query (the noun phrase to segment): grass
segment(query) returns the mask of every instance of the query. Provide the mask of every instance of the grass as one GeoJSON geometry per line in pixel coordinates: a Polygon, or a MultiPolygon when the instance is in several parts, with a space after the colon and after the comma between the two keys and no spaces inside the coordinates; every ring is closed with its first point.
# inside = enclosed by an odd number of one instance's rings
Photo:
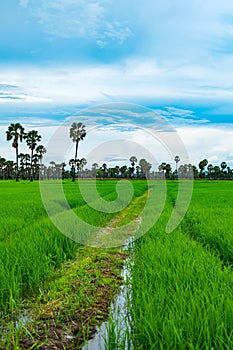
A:
{"type": "MultiPolygon", "coordinates": [[[[2,181],[0,185],[0,207],[3,224],[0,229],[0,312],[2,319],[0,326],[4,334],[4,325],[9,324],[13,331],[8,332],[10,339],[5,339],[10,348],[13,343],[16,349],[22,335],[15,327],[15,321],[20,313],[28,304],[31,297],[48,298],[45,311],[41,303],[34,302],[43,316],[38,316],[38,320],[51,312],[52,319],[67,322],[73,318],[77,310],[85,310],[84,306],[90,307],[99,298],[110,300],[110,296],[115,293],[116,286],[120,283],[113,271],[119,262],[111,256],[113,250],[103,251],[103,255],[110,255],[108,263],[112,263],[110,276],[103,268],[107,261],[106,257],[102,259],[100,251],[84,249],[80,244],[73,241],[64,235],[53,225],[44,208],[40,195],[38,182],[21,182],[2,181]],[[72,261],[70,268],[62,269],[65,261],[72,261]],[[75,281],[79,281],[78,290],[74,288],[73,293],[70,288],[75,285],[75,281]],[[95,294],[94,289],[98,290],[100,295],[95,294]],[[104,288],[101,295],[102,283],[104,288]],[[102,265],[97,264],[100,259],[102,265]],[[61,276],[57,276],[57,271],[61,274],[61,276]],[[81,259],[81,265],[77,260],[81,259]],[[48,288],[49,292],[45,292],[48,288]]],[[[122,211],[111,213],[99,212],[91,207],[92,203],[87,204],[82,198],[77,183],[63,181],[64,192],[72,211],[93,225],[103,227],[116,216],[122,215],[122,211]]],[[[97,185],[98,191],[102,198],[110,202],[118,196],[115,190],[116,181],[99,181],[97,185]]],[[[79,327],[78,336],[82,333],[81,341],[88,333],[86,327],[89,327],[89,322],[93,323],[94,316],[89,315],[87,320],[82,321],[83,327],[79,327]]],[[[141,196],[147,188],[147,184],[142,181],[137,184],[133,198],[141,196]]],[[[30,328],[24,329],[36,339],[36,325],[33,325],[34,332],[30,328]]],[[[39,339],[48,342],[46,336],[40,334],[41,328],[38,332],[39,339]]],[[[90,182],[88,180],[85,184],[87,190],[90,182]]],[[[45,334],[49,328],[47,324],[44,330],[45,334]]],[[[55,181],[53,183],[54,192],[56,190],[55,181]]],[[[98,313],[98,305],[93,309],[98,313]]],[[[107,304],[105,304],[105,313],[107,308],[107,304]]],[[[64,210],[60,207],[60,213],[64,210]]]]}
{"type": "MultiPolygon", "coordinates": [[[[86,339],[91,336],[94,331],[96,326],[106,319],[109,305],[120,284],[122,283],[120,272],[126,254],[120,253],[116,250],[105,252],[101,250],[90,248],[83,248],[78,250],[75,259],[64,264],[61,268],[57,269],[49,280],[47,280],[39,294],[27,299],[27,309],[22,308],[21,315],[26,315],[28,310],[30,322],[22,324],[16,330],[14,326],[15,322],[12,321],[11,331],[8,331],[8,336],[2,342],[3,349],[10,349],[14,348],[25,349],[40,349],[43,345],[49,347],[55,346],[62,349],[80,349],[86,339]]],[[[20,320],[20,312],[18,312],[15,317],[20,320]]]]}
{"type": "Polygon", "coordinates": [[[132,285],[133,295],[131,310],[134,332],[133,337],[134,347],[138,349],[229,349],[233,349],[233,301],[232,297],[233,281],[232,269],[230,265],[223,264],[223,259],[230,262],[233,256],[231,247],[233,242],[232,229],[233,220],[231,195],[232,191],[232,182],[196,182],[190,207],[182,224],[171,234],[165,234],[165,228],[174,204],[174,198],[177,191],[177,183],[169,183],[167,203],[162,216],[155,226],[145,235],[135,243],[134,262],[132,269],[132,285]]]}
{"type": "MultiPolygon", "coordinates": [[[[156,201],[151,201],[142,219],[144,224],[148,224],[148,232],[135,241],[134,245],[129,306],[132,320],[132,328],[125,331],[129,349],[132,341],[135,349],[177,349],[182,350],[233,349],[233,301],[232,297],[233,283],[232,265],[233,261],[233,222],[232,181],[196,181],[190,206],[181,224],[170,234],[166,234],[166,227],[175,204],[178,188],[177,181],[167,181],[167,196],[165,206],[157,222],[151,227],[150,223],[157,214],[163,201],[160,197],[159,184],[155,184],[156,201]]],[[[117,289],[120,283],[119,274],[120,263],[116,250],[83,249],[79,245],[60,233],[49,220],[39,196],[38,184],[4,182],[0,182],[0,202],[3,223],[0,234],[0,308],[3,316],[10,312],[13,320],[17,307],[25,297],[36,297],[33,303],[38,311],[35,315],[35,324],[19,332],[10,332],[14,338],[7,343],[26,348],[21,342],[32,338],[31,346],[50,344],[55,340],[60,341],[59,335],[73,334],[78,345],[93,331],[92,326],[106,317],[106,308],[100,303],[104,295],[112,295],[117,289]],[[77,335],[70,327],[76,316],[78,309],[84,326],[77,325],[77,335]],[[46,326],[41,329],[42,319],[46,326]],[[59,330],[59,325],[63,325],[63,331],[59,330]],[[51,335],[54,330],[58,337],[51,335]]],[[[64,182],[63,187],[66,198],[73,211],[92,225],[111,228],[122,227],[136,219],[148,199],[147,184],[143,181],[133,181],[134,195],[130,204],[123,210],[106,213],[93,209],[82,197],[77,183],[64,182]]],[[[124,339],[119,343],[117,320],[113,319],[108,325],[109,329],[106,341],[106,350],[124,348],[124,339]]],[[[117,198],[116,181],[97,181],[97,192],[110,203],[117,198]]],[[[87,180],[82,183],[87,193],[90,189],[87,180]]],[[[93,202],[89,204],[98,205],[98,199],[93,197],[93,202]]],[[[65,209],[60,205],[60,214],[65,209]]],[[[139,227],[139,236],[142,231],[139,227]]]]}
{"type": "MultiPolygon", "coordinates": [[[[57,228],[51,222],[44,208],[40,195],[39,186],[38,181],[33,183],[20,181],[19,183],[9,181],[2,181],[0,184],[0,207],[1,215],[0,238],[0,312],[2,316],[7,313],[12,312],[21,298],[31,293],[37,292],[50,273],[60,266],[65,261],[75,257],[76,252],[80,245],[59,232],[57,228]]],[[[80,195],[78,184],[66,181],[63,186],[67,199],[73,211],[81,217],[86,218],[92,225],[96,226],[100,225],[105,226],[117,213],[102,213],[95,210],[83,201],[80,195]]],[[[115,187],[116,181],[101,181],[98,185],[99,192],[103,194],[104,199],[110,200],[116,198],[115,187]]],[[[137,195],[141,194],[146,190],[146,184],[142,181],[140,185],[138,182],[137,195]]]]}

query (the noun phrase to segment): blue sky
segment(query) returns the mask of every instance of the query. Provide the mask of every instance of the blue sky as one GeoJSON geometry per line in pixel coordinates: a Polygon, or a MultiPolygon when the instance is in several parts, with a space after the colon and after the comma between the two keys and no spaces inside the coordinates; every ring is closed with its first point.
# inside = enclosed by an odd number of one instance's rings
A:
{"type": "MultiPolygon", "coordinates": [[[[81,109],[104,103],[120,102],[141,104],[154,110],[169,121],[177,130],[184,142],[193,163],[205,157],[216,164],[225,159],[233,167],[233,117],[233,3],[228,0],[217,1],[149,0],[117,0],[9,0],[0,2],[0,30],[1,36],[0,53],[0,155],[13,158],[14,152],[5,141],[5,130],[10,122],[19,121],[28,128],[38,128],[47,142],[53,128],[68,117],[77,114],[81,109]]],[[[136,118],[134,123],[145,125],[145,119],[136,118]]]]}

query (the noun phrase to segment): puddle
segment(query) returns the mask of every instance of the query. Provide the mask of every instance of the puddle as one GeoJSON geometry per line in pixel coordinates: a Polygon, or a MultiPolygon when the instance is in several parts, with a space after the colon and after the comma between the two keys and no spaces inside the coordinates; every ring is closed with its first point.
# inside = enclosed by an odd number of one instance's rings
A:
{"type": "Polygon", "coordinates": [[[18,316],[16,316],[15,320],[13,320],[10,322],[6,322],[6,324],[3,323],[5,322],[0,323],[0,339],[1,341],[5,341],[7,338],[9,332],[14,329],[19,330],[29,323],[32,322],[32,315],[29,311],[27,312],[23,311],[25,312],[19,313],[18,312],[18,316]]]}
{"type": "Polygon", "coordinates": [[[84,347],[82,347],[82,350],[103,350],[108,349],[110,345],[117,344],[122,349],[129,350],[133,349],[132,345],[130,342],[130,316],[128,310],[128,304],[130,300],[130,294],[129,281],[131,277],[130,264],[131,264],[129,257],[125,262],[122,274],[123,280],[123,284],[110,307],[110,310],[108,320],[102,323],[101,327],[97,327],[96,332],[93,339],[90,339],[84,347]]]}
{"type": "Polygon", "coordinates": [[[31,322],[32,322],[32,318],[31,316],[26,314],[22,314],[22,316],[21,314],[15,322],[15,328],[18,329],[22,328],[27,324],[31,322]]]}

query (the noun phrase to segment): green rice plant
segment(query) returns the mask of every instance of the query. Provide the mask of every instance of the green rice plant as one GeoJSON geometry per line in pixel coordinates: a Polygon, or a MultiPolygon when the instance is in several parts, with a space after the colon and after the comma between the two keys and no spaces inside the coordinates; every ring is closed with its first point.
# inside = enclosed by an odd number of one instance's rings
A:
{"type": "MultiPolygon", "coordinates": [[[[166,225],[173,209],[174,199],[177,192],[177,184],[168,183],[168,198],[164,211],[156,225],[145,235],[135,242],[134,253],[134,262],[132,272],[132,300],[131,313],[133,320],[133,341],[135,349],[202,349],[233,349],[233,302],[232,298],[233,278],[231,267],[222,267],[221,255],[208,243],[203,246],[203,241],[210,242],[212,223],[217,218],[219,209],[226,221],[231,206],[230,197],[226,194],[232,183],[224,183],[221,188],[218,183],[207,184],[203,182],[196,182],[194,190],[194,195],[187,216],[192,219],[198,217],[204,230],[201,239],[189,232],[194,226],[186,226],[187,218],[171,235],[165,232],[166,225]],[[208,215],[208,205],[202,207],[202,203],[212,202],[211,216],[208,215]],[[225,210],[223,203],[217,201],[218,188],[220,188],[220,198],[225,199],[225,210]],[[203,217],[199,215],[203,209],[203,217]],[[206,189],[208,185],[208,197],[206,189]],[[229,201],[229,207],[226,205],[229,201]]],[[[220,220],[222,232],[229,238],[225,241],[226,245],[222,251],[228,246],[228,251],[231,243],[230,232],[231,228],[227,224],[223,225],[224,219],[220,220]]],[[[213,232],[215,236],[217,242],[217,233],[213,232]]],[[[220,240],[224,238],[220,236],[220,240]]]]}
{"type": "MultiPolygon", "coordinates": [[[[41,199],[38,182],[34,182],[22,181],[18,183],[7,181],[0,181],[0,209],[1,213],[0,226],[0,315],[13,314],[16,307],[20,304],[20,300],[28,295],[39,291],[40,286],[47,280],[53,271],[65,261],[74,257],[80,245],[64,235],[52,224],[46,212],[41,199]]],[[[109,213],[99,212],[91,207],[91,203],[86,203],[83,199],[78,188],[78,184],[66,181],[63,181],[63,188],[68,202],[74,212],[86,221],[95,226],[104,226],[115,216],[120,213],[109,213]]],[[[116,198],[116,181],[97,181],[98,190],[104,199],[111,201],[116,198]]],[[[133,184],[136,190],[135,196],[140,196],[147,188],[145,181],[138,181],[137,186],[133,184]]],[[[88,180],[86,186],[88,189],[88,180]]],[[[56,185],[54,181],[54,189],[56,185]]],[[[75,226],[75,230],[79,229],[75,226]]]]}
{"type": "Polygon", "coordinates": [[[232,182],[226,181],[203,182],[196,182],[193,194],[193,199],[182,225],[182,231],[190,236],[194,239],[196,239],[206,246],[210,247],[214,253],[218,255],[224,264],[233,264],[233,221],[232,182]]]}

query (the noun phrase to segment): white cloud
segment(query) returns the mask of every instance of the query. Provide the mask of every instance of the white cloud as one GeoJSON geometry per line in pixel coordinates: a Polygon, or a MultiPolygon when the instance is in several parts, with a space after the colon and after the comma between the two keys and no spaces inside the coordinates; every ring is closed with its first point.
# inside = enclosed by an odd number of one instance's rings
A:
{"type": "Polygon", "coordinates": [[[100,47],[103,47],[107,45],[109,41],[115,41],[121,44],[132,35],[131,31],[126,23],[122,23],[117,20],[112,19],[108,19],[106,12],[106,6],[107,2],[103,0],[94,1],[92,0],[69,0],[65,1],[61,0],[48,0],[44,1],[42,0],[39,5],[36,11],[36,15],[40,24],[45,32],[52,36],[64,38],[84,38],[87,40],[95,40],[100,47]]]}
{"type": "MultiPolygon", "coordinates": [[[[180,155],[182,162],[190,162],[198,166],[199,161],[207,157],[208,162],[218,166],[222,161],[226,161],[229,166],[233,167],[233,153],[232,149],[233,129],[233,125],[209,125],[181,126],[177,128],[177,133],[173,132],[168,133],[164,132],[154,132],[150,129],[138,127],[134,129],[104,126],[103,125],[87,131],[87,137],[80,143],[79,156],[88,158],[88,168],[95,161],[101,165],[106,159],[117,158],[124,158],[128,159],[131,155],[136,155],[138,159],[146,157],[153,165],[156,170],[158,165],[164,161],[170,163],[174,168],[174,155],[180,155]],[[181,139],[177,145],[177,137],[181,139]],[[123,146],[118,146],[124,141],[123,146]]],[[[48,148],[49,152],[47,162],[53,160],[59,162],[64,160],[61,156],[65,154],[65,162],[68,162],[73,156],[74,150],[74,146],[69,137],[69,126],[63,126],[52,149],[48,148]]],[[[40,118],[32,120],[20,120],[27,130],[36,129],[42,136],[42,143],[47,147],[56,130],[61,127],[53,121],[49,120],[42,121],[40,118]]],[[[4,126],[0,126],[0,156],[10,159],[14,159],[15,155],[14,149],[11,147],[11,143],[6,141],[5,130],[6,132],[9,122],[4,126]]],[[[20,147],[21,152],[28,152],[27,146],[23,143],[20,147]]]]}
{"type": "Polygon", "coordinates": [[[198,164],[202,159],[207,158],[211,162],[218,165],[223,161],[228,161],[230,166],[233,167],[233,162],[231,161],[233,153],[232,151],[233,125],[213,125],[209,126],[196,126],[188,127],[186,126],[178,127],[177,130],[185,145],[187,149],[191,159],[193,163],[198,164]]]}
{"type": "MultiPolygon", "coordinates": [[[[232,80],[233,82],[232,62],[230,59],[223,62],[221,71],[217,71],[216,66],[210,67],[202,67],[200,74],[196,74],[192,77],[192,66],[180,69],[172,68],[173,63],[170,61],[171,69],[167,61],[167,70],[160,66],[155,62],[151,60],[133,59],[133,61],[129,60],[110,65],[99,64],[98,66],[90,65],[83,65],[56,67],[37,67],[23,66],[15,68],[3,67],[0,73],[0,81],[4,81],[5,84],[18,86],[18,90],[13,88],[8,90],[12,94],[8,97],[20,97],[29,100],[33,103],[42,102],[65,104],[73,103],[83,105],[107,102],[111,100],[120,101],[133,101],[137,100],[140,103],[145,103],[142,101],[157,99],[166,100],[170,99],[174,100],[178,99],[197,100],[201,103],[207,101],[224,101],[224,103],[233,101],[233,91],[232,80]]],[[[179,117],[174,109],[172,110],[167,110],[167,113],[173,114],[179,117]]],[[[6,95],[6,88],[1,91],[6,95]]],[[[190,112],[184,112],[187,116],[190,112]]]]}

